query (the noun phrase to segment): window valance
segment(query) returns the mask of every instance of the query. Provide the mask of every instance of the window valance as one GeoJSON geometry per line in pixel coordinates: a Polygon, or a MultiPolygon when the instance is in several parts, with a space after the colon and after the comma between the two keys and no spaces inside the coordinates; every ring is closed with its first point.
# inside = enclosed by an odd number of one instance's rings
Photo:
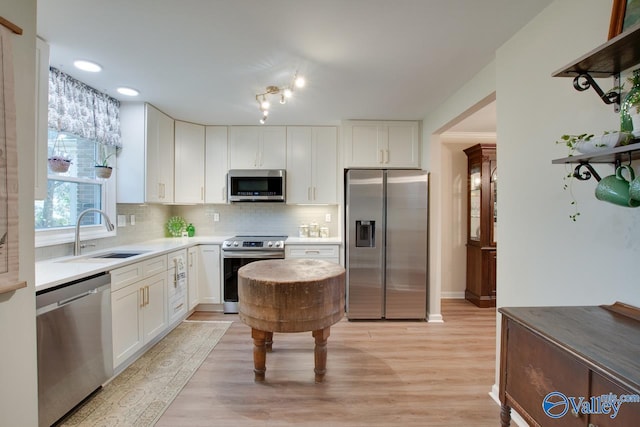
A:
{"type": "Polygon", "coordinates": [[[48,127],[63,132],[71,133],[84,138],[94,140],[106,145],[111,145],[118,148],[122,147],[120,131],[119,106],[119,101],[79,81],[55,68],[50,67],[49,78],[48,119],[48,127]]]}

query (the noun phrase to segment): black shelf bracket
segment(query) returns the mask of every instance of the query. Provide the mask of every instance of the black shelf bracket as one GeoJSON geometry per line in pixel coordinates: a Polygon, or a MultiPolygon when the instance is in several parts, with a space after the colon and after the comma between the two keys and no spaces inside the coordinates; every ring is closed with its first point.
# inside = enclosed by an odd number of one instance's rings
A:
{"type": "Polygon", "coordinates": [[[582,73],[574,78],[573,83],[574,88],[579,91],[584,91],[593,88],[601,99],[606,104],[613,104],[615,113],[620,111],[620,74],[616,73],[614,76],[614,88],[608,92],[606,94],[588,73],[582,73]]]}
{"type": "Polygon", "coordinates": [[[586,181],[594,177],[598,182],[602,179],[595,170],[591,164],[584,162],[586,163],[579,163],[575,168],[572,176],[581,181],[586,181]],[[580,171],[583,167],[587,169],[587,171],[580,171]]]}

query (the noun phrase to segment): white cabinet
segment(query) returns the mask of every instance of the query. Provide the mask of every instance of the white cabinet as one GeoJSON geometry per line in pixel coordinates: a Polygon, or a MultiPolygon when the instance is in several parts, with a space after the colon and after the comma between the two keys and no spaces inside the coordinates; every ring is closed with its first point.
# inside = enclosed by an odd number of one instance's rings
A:
{"type": "Polygon", "coordinates": [[[48,92],[49,70],[49,45],[37,36],[36,42],[36,117],[35,130],[36,128],[35,167],[34,200],[44,200],[47,196],[47,190],[48,168],[47,164],[48,150],[48,92]]]}
{"type": "Polygon", "coordinates": [[[187,295],[188,291],[188,282],[187,278],[188,270],[187,250],[183,249],[169,254],[168,257],[167,280],[168,325],[173,325],[179,322],[186,316],[188,309],[187,295]]]}
{"type": "Polygon", "coordinates": [[[187,251],[187,263],[188,299],[187,297],[189,311],[195,308],[199,301],[199,278],[198,276],[199,272],[198,268],[199,262],[199,246],[189,247],[187,251]]]}
{"type": "Polygon", "coordinates": [[[220,304],[221,301],[220,245],[199,245],[198,276],[198,291],[200,304],[220,304]]]}
{"type": "Polygon", "coordinates": [[[420,127],[418,121],[344,121],[342,127],[345,155],[345,168],[356,167],[412,168],[420,168],[420,127]]]}
{"type": "Polygon", "coordinates": [[[229,156],[229,169],[286,169],[286,127],[282,126],[231,126],[230,131],[229,156]]]}
{"type": "Polygon", "coordinates": [[[287,128],[287,203],[324,204],[337,204],[337,127],[314,127],[292,126],[287,128]]]}
{"type": "Polygon", "coordinates": [[[122,103],[120,109],[121,130],[123,149],[118,153],[117,168],[117,203],[172,203],[174,199],[174,120],[170,117],[149,104],[143,103],[122,103]]]}
{"type": "Polygon", "coordinates": [[[168,325],[167,316],[167,271],[167,259],[166,255],[136,263],[111,271],[111,292],[113,356],[113,363],[116,368],[166,329],[168,325]]]}
{"type": "Polygon", "coordinates": [[[227,139],[228,131],[226,126],[206,126],[205,132],[205,203],[226,203],[227,197],[226,190],[227,156],[228,152],[227,143],[227,139]]]}
{"type": "Polygon", "coordinates": [[[285,244],[285,258],[289,259],[292,258],[320,259],[340,264],[340,256],[339,245],[329,244],[285,244]]]}
{"type": "Polygon", "coordinates": [[[205,127],[201,125],[180,121],[175,121],[175,195],[174,199],[175,203],[204,203],[205,199],[205,127]]]}

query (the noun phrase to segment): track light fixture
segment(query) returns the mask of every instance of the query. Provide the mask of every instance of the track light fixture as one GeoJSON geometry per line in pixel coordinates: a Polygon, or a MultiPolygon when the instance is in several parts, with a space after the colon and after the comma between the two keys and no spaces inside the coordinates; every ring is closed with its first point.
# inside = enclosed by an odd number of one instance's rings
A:
{"type": "Polygon", "coordinates": [[[304,87],[306,83],[304,78],[296,73],[288,86],[279,87],[277,86],[267,86],[264,93],[256,94],[255,98],[259,105],[260,110],[262,114],[262,117],[259,122],[263,125],[266,121],[269,113],[269,109],[271,105],[268,99],[269,95],[279,96],[279,104],[285,104],[289,98],[293,97],[294,88],[300,88],[304,87]]]}

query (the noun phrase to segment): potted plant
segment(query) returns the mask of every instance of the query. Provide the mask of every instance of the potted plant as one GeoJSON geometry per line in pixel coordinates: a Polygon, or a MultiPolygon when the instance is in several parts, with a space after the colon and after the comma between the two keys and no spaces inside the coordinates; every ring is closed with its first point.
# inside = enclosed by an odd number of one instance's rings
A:
{"type": "Polygon", "coordinates": [[[101,144],[100,151],[100,162],[96,162],[95,167],[95,171],[96,177],[106,179],[110,178],[112,173],[113,169],[108,163],[108,159],[114,155],[113,153],[107,155],[107,147],[101,144]]]}
{"type": "Polygon", "coordinates": [[[72,162],[70,156],[67,154],[65,145],[64,144],[64,135],[61,134],[56,137],[56,139],[52,148],[52,154],[48,158],[48,164],[51,171],[55,173],[63,173],[67,172],[72,162]]]}
{"type": "Polygon", "coordinates": [[[632,131],[635,138],[640,137],[640,69],[635,69],[632,76],[628,77],[627,81],[633,85],[631,89],[624,99],[621,106],[621,129],[623,130],[632,131]]]}

